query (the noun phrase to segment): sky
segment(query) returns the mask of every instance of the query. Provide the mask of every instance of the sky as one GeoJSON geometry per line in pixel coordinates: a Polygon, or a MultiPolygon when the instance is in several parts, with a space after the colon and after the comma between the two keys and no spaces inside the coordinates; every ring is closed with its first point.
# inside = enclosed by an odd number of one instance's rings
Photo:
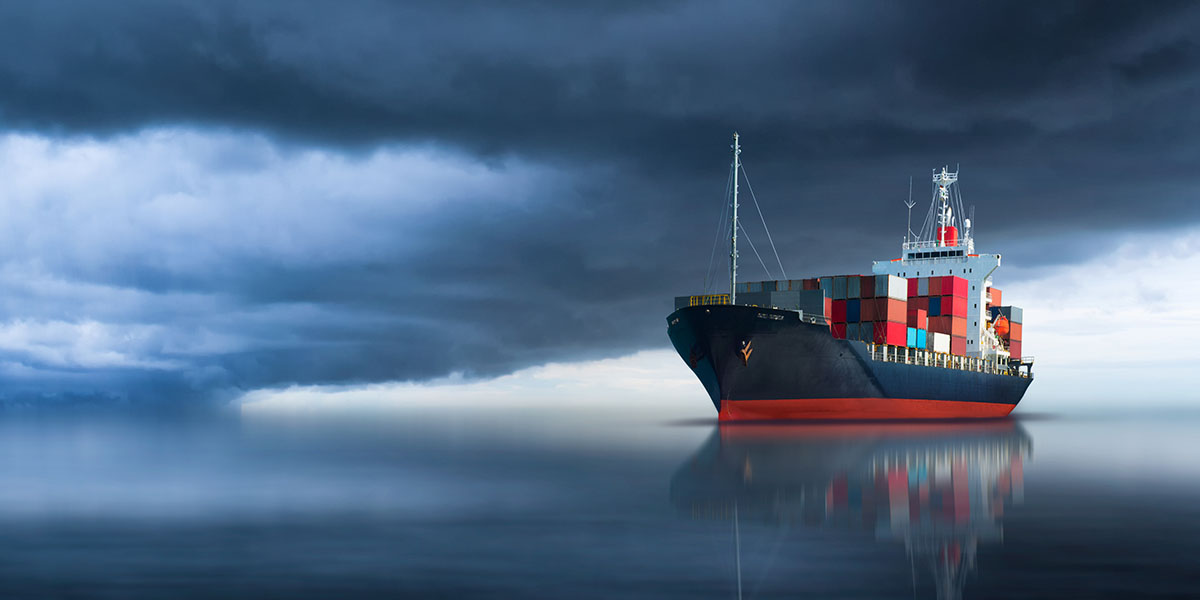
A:
{"type": "MultiPolygon", "coordinates": [[[[507,400],[587,380],[619,390],[702,394],[682,363],[670,357],[664,319],[675,296],[703,291],[728,168],[730,134],[740,132],[745,166],[789,278],[869,271],[871,261],[898,255],[910,176],[920,208],[928,203],[930,169],[958,165],[963,201],[974,206],[977,249],[1005,256],[994,280],[1009,302],[1027,307],[1026,351],[1039,357],[1039,379],[1029,394],[1067,403],[1147,394],[1183,401],[1194,397],[1186,370],[1198,358],[1195,262],[1200,258],[1200,111],[1200,6],[1188,3],[710,2],[188,2],[164,0],[100,4],[51,1],[0,5],[0,397],[7,406],[225,403],[249,397],[351,397],[363,390],[431,400],[512,385],[507,400]],[[667,388],[617,368],[612,365],[661,365],[667,388]]],[[[767,278],[755,261],[745,260],[743,278],[767,278]]]]}

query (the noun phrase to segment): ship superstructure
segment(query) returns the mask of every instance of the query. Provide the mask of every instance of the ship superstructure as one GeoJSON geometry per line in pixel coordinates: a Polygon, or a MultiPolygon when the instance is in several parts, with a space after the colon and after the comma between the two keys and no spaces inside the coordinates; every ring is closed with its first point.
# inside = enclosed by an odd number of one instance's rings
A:
{"type": "Polygon", "coordinates": [[[668,318],[668,333],[676,349],[705,386],[722,419],[795,418],[948,418],[1004,416],[1013,409],[1032,380],[1032,357],[1021,355],[1022,309],[1000,305],[1001,291],[992,286],[991,275],[1000,265],[1001,255],[975,253],[971,219],[966,218],[957,186],[958,174],[945,167],[932,173],[933,199],[921,231],[907,234],[900,258],[874,262],[871,275],[845,275],[738,283],[738,232],[746,233],[737,220],[739,172],[743,173],[739,136],[734,135],[730,182],[730,292],[676,297],[676,310],[668,318]]]}
{"type": "Polygon", "coordinates": [[[992,301],[990,290],[992,286],[991,275],[1001,264],[1001,254],[976,254],[971,221],[965,214],[957,185],[958,172],[949,172],[947,166],[933,172],[934,194],[925,223],[913,240],[903,243],[901,258],[887,261],[875,261],[872,268],[873,274],[915,278],[942,276],[958,277],[967,280],[967,318],[965,355],[975,357],[1000,354],[1007,358],[1009,351],[988,333],[988,324],[991,320],[988,308],[992,301]]]}

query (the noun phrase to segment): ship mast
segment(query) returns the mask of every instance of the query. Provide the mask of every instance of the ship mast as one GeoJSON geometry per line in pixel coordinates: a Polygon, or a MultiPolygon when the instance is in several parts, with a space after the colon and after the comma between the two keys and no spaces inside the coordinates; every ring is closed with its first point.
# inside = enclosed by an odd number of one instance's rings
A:
{"type": "Polygon", "coordinates": [[[948,173],[947,168],[943,167],[940,174],[935,172],[934,181],[938,187],[938,198],[942,202],[939,211],[938,246],[946,246],[946,228],[953,226],[953,212],[950,199],[949,186],[957,180],[957,172],[953,173],[948,173]]]}
{"type": "Polygon", "coordinates": [[[733,143],[731,147],[733,152],[732,208],[731,246],[730,257],[730,305],[736,305],[737,256],[737,240],[738,218],[737,214],[738,206],[738,172],[740,168],[739,156],[741,151],[739,143],[739,136],[736,131],[733,135],[733,143]]]}

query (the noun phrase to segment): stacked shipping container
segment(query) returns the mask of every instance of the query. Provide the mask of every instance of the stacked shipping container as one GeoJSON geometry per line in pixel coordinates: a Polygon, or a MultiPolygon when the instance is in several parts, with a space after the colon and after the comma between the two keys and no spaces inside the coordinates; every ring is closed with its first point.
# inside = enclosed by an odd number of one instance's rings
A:
{"type": "Polygon", "coordinates": [[[831,331],[835,337],[890,345],[905,346],[907,341],[906,326],[907,285],[903,278],[893,276],[848,275],[818,278],[816,285],[832,296],[831,331]]]}
{"type": "MultiPolygon", "coordinates": [[[[952,276],[936,276],[921,278],[910,278],[908,282],[910,299],[909,304],[910,311],[915,309],[926,311],[929,332],[948,336],[949,352],[958,355],[966,355],[967,350],[966,337],[967,329],[968,303],[967,299],[969,286],[966,279],[952,276]]],[[[942,351],[930,344],[930,349],[942,351]]]]}
{"type": "MultiPolygon", "coordinates": [[[[889,275],[844,275],[794,280],[747,282],[738,284],[739,303],[778,306],[784,292],[799,293],[797,300],[788,297],[787,308],[798,301],[801,310],[814,313],[822,310],[834,337],[889,345],[914,347],[958,355],[967,355],[968,280],[953,275],[906,279],[889,275]],[[824,305],[805,300],[805,293],[822,291],[824,305]]],[[[996,330],[1014,358],[1020,358],[1022,314],[1020,307],[1000,306],[1001,290],[988,287],[987,292],[988,308],[994,322],[1001,314],[1007,324],[1003,332],[996,330]]]]}

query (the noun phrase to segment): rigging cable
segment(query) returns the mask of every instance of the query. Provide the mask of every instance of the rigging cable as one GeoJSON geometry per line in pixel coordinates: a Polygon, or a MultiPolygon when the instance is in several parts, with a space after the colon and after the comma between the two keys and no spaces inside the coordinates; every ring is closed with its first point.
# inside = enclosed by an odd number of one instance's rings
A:
{"type": "Polygon", "coordinates": [[[755,205],[765,230],[772,249],[775,254],[778,264],[784,279],[787,279],[787,275],[775,246],[773,240],[766,223],[762,212],[752,188],[748,175],[745,170],[744,163],[741,167],[741,173],[745,176],[747,188],[750,192],[755,205]]]}
{"type": "Polygon", "coordinates": [[[765,271],[769,279],[775,279],[767,267],[756,248],[746,229],[739,222],[738,224],[739,228],[759,260],[765,271]]]}
{"type": "Polygon", "coordinates": [[[730,205],[727,201],[729,197],[732,183],[733,171],[731,167],[725,188],[725,192],[723,198],[723,204],[724,208],[714,237],[714,242],[710,258],[710,262],[705,273],[704,284],[704,290],[706,294],[711,288],[709,286],[716,282],[710,279],[715,259],[715,253],[720,240],[721,235],[729,216],[730,205]]]}

